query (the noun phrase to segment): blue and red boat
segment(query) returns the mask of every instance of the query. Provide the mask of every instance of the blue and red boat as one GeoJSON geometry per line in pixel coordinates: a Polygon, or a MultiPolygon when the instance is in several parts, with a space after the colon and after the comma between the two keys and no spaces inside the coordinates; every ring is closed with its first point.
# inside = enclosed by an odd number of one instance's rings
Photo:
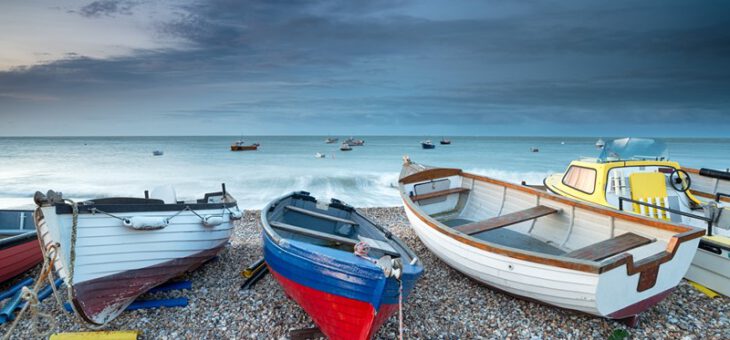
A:
{"type": "Polygon", "coordinates": [[[399,302],[405,301],[423,271],[420,261],[406,245],[387,230],[373,222],[350,206],[333,198],[329,204],[319,202],[307,192],[295,192],[282,197],[269,204],[262,215],[264,256],[269,269],[289,297],[295,300],[310,316],[322,332],[330,339],[370,339],[376,334],[381,325],[399,309],[399,302]]]}

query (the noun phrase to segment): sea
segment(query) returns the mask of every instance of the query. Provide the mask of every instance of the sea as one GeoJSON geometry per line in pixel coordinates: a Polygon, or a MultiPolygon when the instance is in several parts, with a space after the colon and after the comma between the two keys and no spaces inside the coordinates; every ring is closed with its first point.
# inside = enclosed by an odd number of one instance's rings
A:
{"type": "MultiPolygon", "coordinates": [[[[365,140],[365,145],[356,147],[350,152],[339,151],[340,143],[324,144],[325,136],[259,136],[244,138],[247,144],[257,142],[261,144],[258,151],[230,152],[230,145],[238,136],[182,136],[176,137],[28,137],[19,138],[0,137],[0,209],[33,208],[32,196],[37,191],[45,192],[50,189],[62,192],[65,197],[77,200],[116,196],[142,197],[145,190],[164,185],[173,185],[179,200],[202,198],[204,193],[219,191],[223,182],[243,209],[260,209],[273,199],[292,191],[305,190],[320,198],[337,198],[357,207],[400,206],[396,180],[405,154],[418,163],[446,167],[457,167],[472,172],[513,182],[541,183],[547,175],[563,171],[571,160],[586,157],[597,157],[596,137],[450,137],[452,145],[439,145],[440,136],[355,136],[365,140]],[[430,138],[436,145],[435,149],[423,150],[419,142],[430,138]],[[153,150],[165,151],[163,156],[153,156],[153,150]],[[317,152],[325,154],[326,158],[314,158],[317,152]],[[540,152],[532,152],[530,148],[538,148],[540,152]]],[[[723,169],[730,168],[730,139],[676,139],[663,139],[668,145],[670,158],[687,167],[723,169]]],[[[339,136],[341,142],[347,137],[339,136]]]]}

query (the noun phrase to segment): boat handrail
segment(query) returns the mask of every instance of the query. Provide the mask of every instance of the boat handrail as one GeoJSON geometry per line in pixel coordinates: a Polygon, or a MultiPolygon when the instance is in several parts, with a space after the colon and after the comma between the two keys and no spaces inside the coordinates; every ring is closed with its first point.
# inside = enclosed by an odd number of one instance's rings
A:
{"type": "Polygon", "coordinates": [[[707,236],[712,236],[712,228],[713,220],[710,218],[685,212],[680,210],[664,207],[658,205],[636,200],[631,199],[626,197],[619,197],[619,210],[624,212],[623,206],[624,206],[623,202],[625,201],[641,205],[648,207],[662,210],[668,212],[680,215],[687,217],[694,218],[705,222],[708,224],[707,231],[707,236]]]}

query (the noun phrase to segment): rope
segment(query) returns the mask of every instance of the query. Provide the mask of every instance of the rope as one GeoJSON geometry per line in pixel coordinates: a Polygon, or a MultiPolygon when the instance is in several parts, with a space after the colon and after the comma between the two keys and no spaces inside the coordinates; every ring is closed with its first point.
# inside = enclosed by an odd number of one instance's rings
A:
{"type": "Polygon", "coordinates": [[[354,247],[354,254],[360,257],[368,258],[368,254],[370,250],[370,246],[367,243],[363,242],[358,242],[354,247]]]}
{"type": "Polygon", "coordinates": [[[404,325],[403,318],[403,297],[402,299],[403,293],[403,284],[402,280],[398,280],[399,284],[399,311],[398,309],[399,315],[399,340],[403,340],[404,325]]]}
{"type": "Polygon", "coordinates": [[[49,257],[45,247],[42,248],[44,262],[38,279],[32,289],[24,286],[21,291],[21,297],[26,302],[17,315],[14,321],[7,331],[3,336],[3,340],[8,340],[27,311],[31,310],[31,326],[34,334],[40,338],[46,338],[57,325],[56,321],[50,314],[41,313],[38,309],[40,302],[38,298],[38,294],[42,284],[47,278],[55,294],[55,286],[52,277],[52,271],[57,255],[56,251],[53,252],[53,258],[49,257]],[[38,329],[40,317],[48,319],[53,326],[48,328],[45,332],[41,333],[38,329]]]}

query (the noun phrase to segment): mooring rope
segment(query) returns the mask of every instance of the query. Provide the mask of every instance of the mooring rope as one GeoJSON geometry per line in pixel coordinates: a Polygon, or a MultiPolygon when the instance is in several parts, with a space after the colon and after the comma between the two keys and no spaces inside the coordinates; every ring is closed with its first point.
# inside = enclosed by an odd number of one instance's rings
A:
{"type": "Polygon", "coordinates": [[[403,316],[403,283],[401,279],[398,279],[399,285],[399,311],[398,309],[399,315],[399,340],[403,340],[404,327],[403,316]]]}

